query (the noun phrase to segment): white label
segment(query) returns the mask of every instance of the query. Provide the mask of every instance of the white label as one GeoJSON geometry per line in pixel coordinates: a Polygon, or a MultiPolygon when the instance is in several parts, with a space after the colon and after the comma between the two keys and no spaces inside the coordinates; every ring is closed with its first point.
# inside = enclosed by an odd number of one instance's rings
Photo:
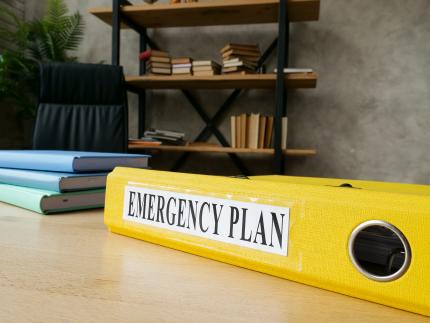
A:
{"type": "Polygon", "coordinates": [[[125,220],[200,237],[285,256],[287,256],[289,220],[289,208],[255,203],[241,202],[233,200],[159,190],[138,187],[126,186],[124,199],[123,218],[125,220]]]}

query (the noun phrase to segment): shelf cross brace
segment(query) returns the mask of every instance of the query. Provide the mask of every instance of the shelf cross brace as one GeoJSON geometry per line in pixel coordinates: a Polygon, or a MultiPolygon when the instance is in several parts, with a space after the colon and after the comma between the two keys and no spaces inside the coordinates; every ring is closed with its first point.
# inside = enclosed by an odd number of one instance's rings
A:
{"type": "MultiPolygon", "coordinates": [[[[202,119],[206,124],[206,125],[214,135],[221,144],[222,146],[227,147],[229,146],[229,143],[225,137],[219,129],[214,125],[213,120],[207,114],[204,110],[198,103],[194,97],[190,92],[186,90],[182,90],[182,92],[189,102],[193,107],[202,119]]],[[[243,175],[250,175],[249,171],[242,161],[237,155],[233,153],[228,153],[229,157],[243,175]]],[[[175,171],[178,169],[176,168],[177,162],[171,170],[175,171]]]]}

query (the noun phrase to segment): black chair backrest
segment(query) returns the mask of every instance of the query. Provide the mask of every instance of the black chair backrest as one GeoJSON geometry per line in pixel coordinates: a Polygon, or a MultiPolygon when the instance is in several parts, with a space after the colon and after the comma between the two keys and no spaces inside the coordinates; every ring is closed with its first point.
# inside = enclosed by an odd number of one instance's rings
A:
{"type": "Polygon", "coordinates": [[[108,65],[68,63],[50,63],[41,66],[40,74],[41,88],[33,141],[33,149],[90,151],[107,152],[126,152],[128,139],[128,110],[126,90],[122,67],[108,65]]]}

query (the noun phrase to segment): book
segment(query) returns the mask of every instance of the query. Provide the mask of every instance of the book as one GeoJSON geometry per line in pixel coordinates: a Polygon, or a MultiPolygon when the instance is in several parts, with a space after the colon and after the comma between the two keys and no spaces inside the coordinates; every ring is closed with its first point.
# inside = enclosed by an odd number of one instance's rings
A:
{"type": "Polygon", "coordinates": [[[247,146],[247,131],[248,125],[247,127],[248,121],[248,117],[246,113],[245,113],[241,115],[240,116],[240,131],[241,129],[240,138],[241,136],[240,140],[241,146],[238,148],[246,148],[247,146]]]}
{"type": "Polygon", "coordinates": [[[164,63],[169,63],[169,65],[171,61],[170,58],[166,57],[151,57],[146,61],[152,64],[153,62],[164,63]]]}
{"type": "Polygon", "coordinates": [[[188,67],[184,68],[176,68],[172,69],[172,73],[173,75],[180,74],[191,74],[192,72],[192,71],[191,67],[188,67]]]}
{"type": "Polygon", "coordinates": [[[150,51],[151,57],[170,57],[169,53],[165,51],[160,50],[156,50],[152,49],[150,51]]]}
{"type": "Polygon", "coordinates": [[[246,135],[245,144],[245,148],[250,148],[250,135],[251,121],[251,117],[248,113],[246,116],[246,135]]]}
{"type": "Polygon", "coordinates": [[[181,57],[179,58],[173,58],[171,59],[171,63],[174,65],[178,64],[182,65],[180,64],[191,64],[193,60],[189,57],[181,57]]]}
{"type": "Polygon", "coordinates": [[[15,169],[0,168],[0,183],[19,186],[34,188],[56,192],[68,192],[72,191],[96,189],[105,187],[107,173],[87,173],[83,174],[75,173],[65,173],[57,172],[39,171],[15,169]]]}
{"type": "Polygon", "coordinates": [[[247,148],[256,149],[258,148],[259,131],[260,115],[261,114],[256,114],[252,113],[249,117],[249,121],[248,124],[249,124],[247,140],[247,148]]]}
{"type": "Polygon", "coordinates": [[[245,61],[237,61],[239,62],[224,63],[223,66],[225,70],[225,68],[234,67],[243,67],[243,68],[251,70],[255,70],[256,66],[257,66],[256,64],[252,64],[245,61]]]}
{"type": "Polygon", "coordinates": [[[235,147],[237,148],[241,148],[241,118],[240,116],[236,116],[235,118],[236,122],[236,138],[235,143],[236,141],[235,147]]]}
{"type": "Polygon", "coordinates": [[[66,193],[60,193],[51,191],[5,184],[0,184],[0,201],[43,214],[49,214],[95,208],[100,208],[104,206],[105,194],[105,190],[88,190],[66,193]]]}
{"type": "MultiPolygon", "coordinates": [[[[287,74],[304,73],[309,73],[313,72],[313,70],[309,68],[284,68],[284,73],[287,74]]],[[[275,68],[274,71],[274,73],[277,73],[277,68],[275,68]]]]}
{"type": "Polygon", "coordinates": [[[282,117],[282,130],[281,147],[283,149],[287,149],[287,142],[288,124],[288,118],[286,117],[282,117]]]}
{"type": "Polygon", "coordinates": [[[159,129],[151,129],[144,132],[144,135],[149,137],[156,134],[156,135],[160,135],[167,136],[180,139],[185,137],[185,133],[176,131],[159,129]]]}
{"type": "Polygon", "coordinates": [[[200,66],[210,66],[220,68],[221,66],[217,62],[210,60],[199,60],[197,61],[193,61],[192,65],[197,67],[200,66]]]}
{"type": "Polygon", "coordinates": [[[266,128],[266,123],[267,117],[265,116],[260,116],[259,125],[259,133],[258,144],[258,148],[260,149],[264,148],[264,143],[266,128]]]}
{"type": "Polygon", "coordinates": [[[256,72],[255,70],[249,69],[242,66],[237,66],[233,67],[223,67],[222,72],[224,73],[241,72],[245,72],[240,74],[247,74],[245,73],[251,74],[255,74],[256,72]]]}
{"type": "Polygon", "coordinates": [[[211,66],[198,66],[194,67],[193,65],[193,72],[206,71],[218,71],[220,70],[211,66]]]}
{"type": "Polygon", "coordinates": [[[239,49],[243,50],[258,51],[259,53],[259,48],[257,44],[246,44],[228,43],[230,44],[226,44],[220,51],[221,54],[228,51],[232,49],[239,49]]]}
{"type": "Polygon", "coordinates": [[[173,69],[182,68],[191,68],[192,66],[192,64],[190,63],[180,64],[176,64],[172,63],[172,67],[173,69]]]}
{"type": "Polygon", "coordinates": [[[170,57],[168,53],[168,52],[157,50],[147,50],[145,51],[140,53],[139,55],[139,59],[144,61],[155,57],[160,57],[169,58],[169,62],[170,61],[170,57]]]}
{"type": "Polygon", "coordinates": [[[144,132],[145,139],[146,138],[151,138],[151,139],[163,142],[174,145],[185,145],[186,143],[184,140],[185,134],[183,133],[178,132],[174,131],[157,129],[151,129],[144,132]]]}
{"type": "Polygon", "coordinates": [[[183,140],[180,138],[176,138],[168,136],[162,135],[152,135],[151,138],[165,142],[163,141],[165,141],[173,143],[181,143],[182,145],[183,140]]]}
{"type": "Polygon", "coordinates": [[[221,66],[215,62],[210,60],[205,60],[207,61],[194,61],[193,64],[193,74],[197,76],[211,76],[215,75],[220,74],[220,72],[221,66]]]}
{"type": "Polygon", "coordinates": [[[266,122],[266,128],[265,139],[264,148],[271,148],[272,144],[273,130],[273,126],[274,120],[273,116],[268,116],[266,122]]]}
{"type": "Polygon", "coordinates": [[[155,68],[160,68],[171,69],[171,65],[170,63],[166,63],[156,62],[148,61],[146,65],[147,70],[148,69],[155,68]]]}
{"type": "Polygon", "coordinates": [[[230,120],[231,122],[231,146],[232,148],[236,148],[236,118],[235,116],[231,116],[230,120]]]}
{"type": "Polygon", "coordinates": [[[172,70],[169,68],[158,68],[152,67],[149,72],[152,74],[157,74],[170,75],[172,74],[172,70]]]}
{"type": "Polygon", "coordinates": [[[69,151],[39,150],[0,150],[0,168],[6,168],[23,169],[49,171],[62,172],[109,172],[118,166],[142,168],[147,167],[149,155],[109,153],[69,151]]]}
{"type": "Polygon", "coordinates": [[[244,50],[239,50],[233,49],[223,53],[222,57],[224,58],[224,59],[233,55],[235,56],[250,57],[259,58],[261,53],[252,51],[244,50]]]}
{"type": "Polygon", "coordinates": [[[261,57],[255,57],[250,56],[244,57],[245,56],[230,55],[232,56],[223,57],[223,65],[224,63],[224,62],[228,62],[241,61],[245,60],[248,64],[254,64],[255,66],[257,65],[260,58],[261,57]]]}
{"type": "Polygon", "coordinates": [[[169,53],[163,51],[155,50],[151,50],[151,49],[140,53],[139,55],[139,59],[142,61],[145,61],[150,60],[156,58],[168,58],[170,62],[170,58],[169,53]]]}
{"type": "Polygon", "coordinates": [[[104,217],[105,223],[111,232],[272,275],[282,278],[425,315],[430,316],[430,256],[428,252],[430,238],[427,232],[430,226],[430,187],[422,185],[390,184],[360,181],[356,183],[340,179],[307,179],[278,176],[273,180],[266,178],[252,177],[248,180],[233,178],[159,171],[118,168],[108,177],[106,203],[104,217]]]}

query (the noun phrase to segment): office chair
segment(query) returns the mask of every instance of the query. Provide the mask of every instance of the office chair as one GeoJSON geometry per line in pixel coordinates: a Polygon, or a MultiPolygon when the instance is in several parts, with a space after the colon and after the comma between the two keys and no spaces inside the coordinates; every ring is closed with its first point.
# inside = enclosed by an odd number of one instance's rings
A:
{"type": "Polygon", "coordinates": [[[128,104],[122,67],[108,65],[68,63],[51,63],[40,65],[40,94],[33,140],[33,149],[46,150],[65,150],[111,152],[126,152],[128,140],[128,104]]]}

